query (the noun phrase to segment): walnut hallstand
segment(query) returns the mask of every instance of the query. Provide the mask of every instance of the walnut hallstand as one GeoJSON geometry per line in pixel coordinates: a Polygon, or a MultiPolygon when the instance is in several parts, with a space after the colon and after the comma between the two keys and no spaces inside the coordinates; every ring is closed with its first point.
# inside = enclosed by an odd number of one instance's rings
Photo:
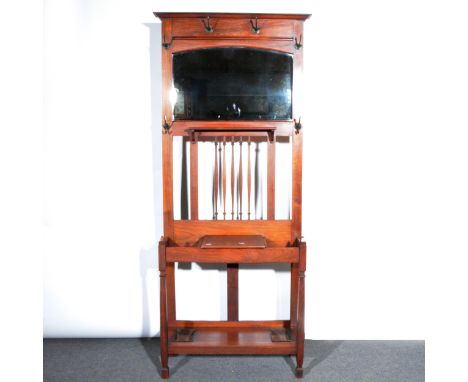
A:
{"type": "Polygon", "coordinates": [[[304,318],[306,255],[306,245],[302,238],[301,228],[303,119],[301,122],[303,46],[303,23],[310,15],[285,14],[155,13],[162,20],[162,153],[164,234],[159,243],[161,377],[169,378],[168,356],[181,354],[242,355],[260,354],[295,355],[297,361],[296,376],[303,377],[304,341],[304,318]],[[292,95],[291,118],[275,120],[262,119],[250,120],[222,119],[215,120],[175,119],[171,95],[173,83],[173,58],[175,54],[199,50],[230,47],[278,52],[292,56],[292,95]],[[219,263],[227,265],[227,321],[189,321],[176,319],[175,266],[176,262],[219,263]],[[240,321],[238,307],[238,280],[239,264],[287,263],[291,265],[290,320],[240,321]],[[240,158],[237,186],[240,190],[240,216],[234,214],[234,153],[231,160],[232,169],[226,166],[226,146],[237,144],[251,145],[259,140],[267,144],[267,212],[266,219],[255,219],[250,204],[252,182],[250,150],[248,157],[240,158]],[[275,141],[286,136],[291,141],[292,152],[290,220],[275,220],[275,177],[282,176],[275,171],[275,141]],[[173,142],[174,137],[181,137],[189,143],[189,158],[190,219],[174,219],[173,142]],[[214,207],[212,220],[199,220],[199,204],[198,175],[200,142],[213,142],[216,167],[213,182],[214,199],[220,199],[222,208],[214,207]],[[250,196],[242,207],[242,194],[250,196]],[[230,194],[232,202],[232,211],[226,197],[230,194]],[[241,172],[248,160],[248,171],[241,172]],[[226,187],[229,180],[232,188],[226,187]]]}

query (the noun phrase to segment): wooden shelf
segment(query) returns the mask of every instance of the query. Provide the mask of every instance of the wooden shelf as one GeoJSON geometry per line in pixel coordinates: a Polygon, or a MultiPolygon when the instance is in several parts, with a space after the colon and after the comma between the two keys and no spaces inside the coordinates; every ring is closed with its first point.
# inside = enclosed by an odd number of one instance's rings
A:
{"type": "Polygon", "coordinates": [[[255,354],[280,354],[287,355],[296,354],[296,341],[272,342],[272,330],[268,328],[231,328],[221,327],[219,328],[195,328],[193,333],[191,342],[178,342],[173,339],[169,341],[169,355],[184,354],[217,354],[232,355],[255,354]]]}

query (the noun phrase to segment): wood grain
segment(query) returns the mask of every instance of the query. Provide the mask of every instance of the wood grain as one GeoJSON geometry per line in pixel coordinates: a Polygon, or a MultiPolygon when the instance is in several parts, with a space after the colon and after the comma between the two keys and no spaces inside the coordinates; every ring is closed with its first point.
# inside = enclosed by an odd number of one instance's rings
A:
{"type": "Polygon", "coordinates": [[[293,247],[287,248],[244,249],[210,249],[194,247],[168,247],[166,250],[166,257],[168,262],[186,262],[209,263],[234,264],[240,263],[245,264],[284,263],[297,263],[299,259],[298,249],[293,247]]]}
{"type": "Polygon", "coordinates": [[[287,355],[296,353],[296,346],[295,342],[271,342],[271,329],[253,328],[197,328],[193,335],[193,342],[171,342],[169,345],[169,352],[171,355],[180,354],[247,354],[283,354],[287,355]]]}
{"type": "Polygon", "coordinates": [[[206,37],[213,38],[221,38],[226,37],[231,38],[235,37],[246,38],[281,38],[285,36],[292,36],[294,32],[294,24],[293,20],[281,19],[270,19],[260,18],[257,23],[260,28],[260,32],[256,34],[253,30],[250,21],[255,21],[255,18],[244,18],[240,19],[230,18],[222,18],[210,16],[209,22],[213,29],[213,32],[206,32],[203,21],[207,23],[207,16],[199,18],[178,18],[173,20],[173,34],[174,38],[202,38],[206,37]]]}
{"type": "Polygon", "coordinates": [[[288,320],[277,320],[255,321],[248,321],[250,320],[232,322],[228,321],[199,321],[179,320],[175,322],[173,327],[182,328],[287,328],[290,326],[288,320]]]}
{"type": "Polygon", "coordinates": [[[190,143],[190,198],[191,220],[198,220],[198,142],[190,143]]]}
{"type": "Polygon", "coordinates": [[[268,220],[222,221],[200,220],[196,221],[192,220],[179,220],[174,222],[174,237],[173,241],[180,246],[186,245],[191,246],[195,244],[202,237],[206,235],[243,235],[256,234],[264,236],[266,238],[268,246],[281,247],[285,247],[291,244],[291,234],[292,222],[289,220],[276,220],[272,221],[268,220]]]}

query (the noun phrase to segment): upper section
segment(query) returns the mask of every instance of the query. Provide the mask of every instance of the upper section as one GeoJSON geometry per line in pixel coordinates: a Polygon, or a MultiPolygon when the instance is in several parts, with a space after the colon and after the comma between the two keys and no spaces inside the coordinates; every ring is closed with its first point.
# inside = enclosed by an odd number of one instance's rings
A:
{"type": "Polygon", "coordinates": [[[310,15],[287,14],[190,13],[154,13],[161,21],[162,103],[161,113],[163,169],[164,235],[177,245],[192,245],[205,235],[250,235],[254,232],[266,238],[268,246],[287,246],[298,242],[301,236],[301,198],[303,122],[300,115],[308,99],[303,77],[303,23],[310,15]]]}
{"type": "Polygon", "coordinates": [[[164,54],[170,61],[166,67],[167,87],[171,110],[163,110],[167,120],[170,115],[173,122],[184,121],[293,121],[297,109],[293,94],[297,94],[298,78],[302,60],[302,39],[303,23],[310,15],[290,14],[203,13],[159,13],[154,14],[162,20],[162,42],[164,54]]]}
{"type": "Polygon", "coordinates": [[[291,39],[296,35],[298,24],[307,19],[310,15],[284,14],[252,14],[230,13],[153,13],[164,22],[169,20],[171,21],[170,34],[173,39],[208,39],[225,38],[234,39],[239,38],[262,39],[291,39]]]}

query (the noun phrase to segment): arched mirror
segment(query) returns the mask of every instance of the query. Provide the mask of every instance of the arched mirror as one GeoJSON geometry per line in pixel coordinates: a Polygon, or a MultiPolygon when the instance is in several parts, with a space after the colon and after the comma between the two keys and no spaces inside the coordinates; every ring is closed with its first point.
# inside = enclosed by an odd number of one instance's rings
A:
{"type": "Polygon", "coordinates": [[[171,98],[175,120],[292,120],[292,84],[293,60],[291,55],[278,52],[256,49],[234,47],[226,48],[203,49],[173,54],[173,86],[171,98]]]}

